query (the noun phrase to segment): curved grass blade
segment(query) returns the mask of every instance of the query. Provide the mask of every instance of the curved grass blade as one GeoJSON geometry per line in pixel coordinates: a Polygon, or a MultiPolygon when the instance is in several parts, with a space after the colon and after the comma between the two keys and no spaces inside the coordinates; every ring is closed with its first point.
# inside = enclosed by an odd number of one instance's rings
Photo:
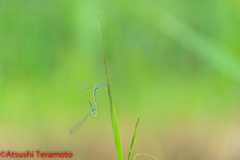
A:
{"type": "Polygon", "coordinates": [[[138,117],[135,127],[133,135],[132,140],[130,147],[128,156],[127,160],[129,160],[131,156],[132,152],[132,151],[134,144],[136,137],[135,139],[136,135],[136,132],[139,120],[139,114],[138,117]]]}
{"type": "Polygon", "coordinates": [[[70,134],[73,134],[79,130],[82,126],[86,120],[90,115],[89,113],[85,118],[84,118],[76,125],[70,130],[70,134]]]}
{"type": "Polygon", "coordinates": [[[117,158],[119,160],[123,160],[123,157],[121,144],[118,128],[117,120],[115,110],[112,99],[109,85],[109,81],[108,77],[106,64],[105,61],[104,52],[103,47],[101,34],[100,30],[99,15],[99,11],[98,13],[98,25],[100,38],[102,50],[103,59],[105,70],[107,86],[109,100],[110,106],[110,113],[112,125],[112,127],[114,138],[116,150],[117,158]]]}
{"type": "Polygon", "coordinates": [[[148,156],[153,158],[157,160],[159,160],[157,158],[151,155],[143,153],[138,153],[140,154],[136,154],[133,160],[135,160],[137,156],[142,155],[148,156]]]}
{"type": "MultiPolygon", "coordinates": [[[[183,47],[190,51],[196,56],[210,66],[225,75],[232,79],[238,81],[236,82],[240,82],[240,66],[239,61],[235,61],[237,60],[230,55],[234,55],[228,51],[225,50],[222,46],[216,45],[216,43],[211,38],[206,36],[206,35],[199,33],[198,33],[180,21],[175,17],[171,15],[168,16],[172,18],[169,18],[167,21],[163,20],[162,23],[167,27],[170,29],[170,26],[174,25],[177,26],[176,32],[173,34],[169,34],[166,32],[164,32],[183,47]]],[[[173,31],[169,32],[170,33],[173,31]]]]}

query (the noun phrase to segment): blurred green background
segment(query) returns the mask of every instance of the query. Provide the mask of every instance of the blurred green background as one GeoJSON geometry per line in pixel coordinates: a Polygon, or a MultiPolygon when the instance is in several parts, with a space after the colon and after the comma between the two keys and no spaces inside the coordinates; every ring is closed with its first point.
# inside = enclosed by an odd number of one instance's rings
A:
{"type": "MultiPolygon", "coordinates": [[[[137,116],[140,115],[137,137],[133,151],[133,156],[137,153],[147,153],[155,156],[162,160],[221,160],[226,159],[235,160],[240,158],[240,56],[240,2],[236,0],[193,0],[168,0],[115,1],[105,0],[97,1],[57,0],[46,1],[38,0],[0,0],[0,7],[0,150],[17,152],[34,151],[39,150],[43,152],[61,152],[65,151],[73,153],[73,159],[80,160],[93,159],[116,159],[114,142],[111,128],[109,103],[106,90],[101,89],[97,90],[97,100],[101,114],[94,119],[89,118],[81,129],[73,135],[69,135],[69,130],[81,120],[91,109],[84,93],[76,93],[78,87],[73,85],[75,81],[95,83],[103,83],[105,79],[97,21],[97,13],[100,12],[101,29],[112,95],[117,115],[124,157],[127,156],[137,116]]],[[[136,159],[142,160],[151,158],[142,156],[136,159]]]]}

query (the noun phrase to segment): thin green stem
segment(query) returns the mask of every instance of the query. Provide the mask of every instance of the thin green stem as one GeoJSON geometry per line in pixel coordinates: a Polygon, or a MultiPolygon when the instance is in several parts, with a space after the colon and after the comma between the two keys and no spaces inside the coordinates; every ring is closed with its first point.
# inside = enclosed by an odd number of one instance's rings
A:
{"type": "Polygon", "coordinates": [[[117,158],[119,160],[123,160],[123,157],[121,144],[118,128],[117,119],[114,106],[113,103],[111,94],[110,90],[109,81],[105,59],[102,40],[100,29],[99,15],[99,11],[98,13],[98,25],[100,38],[102,50],[103,59],[105,70],[107,84],[108,94],[110,105],[110,113],[112,125],[113,134],[115,143],[117,158]]]}

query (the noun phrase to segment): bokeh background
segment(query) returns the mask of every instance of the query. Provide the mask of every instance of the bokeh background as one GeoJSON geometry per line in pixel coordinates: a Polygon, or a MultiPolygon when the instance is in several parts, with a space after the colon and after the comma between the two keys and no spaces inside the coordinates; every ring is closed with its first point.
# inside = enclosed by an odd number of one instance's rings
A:
{"type": "MultiPolygon", "coordinates": [[[[153,155],[162,160],[235,160],[240,159],[240,34],[240,2],[236,0],[174,0],[170,1],[166,0],[115,1],[105,0],[98,1],[58,0],[45,1],[39,0],[0,0],[0,151],[7,151],[22,152],[39,150],[43,152],[73,152],[73,159],[77,160],[96,159],[101,160],[116,159],[115,148],[111,126],[109,102],[105,89],[99,89],[96,96],[100,111],[100,115],[95,118],[89,118],[81,129],[73,135],[69,135],[69,130],[91,111],[88,101],[84,93],[76,93],[78,87],[73,85],[75,81],[97,83],[105,82],[105,75],[100,41],[97,22],[97,13],[100,12],[101,29],[112,95],[117,115],[124,157],[127,156],[137,116],[141,115],[137,133],[137,137],[133,151],[133,156],[137,153],[147,153],[153,155]]],[[[143,160],[152,158],[142,156],[136,159],[143,160]]],[[[92,90],[89,94],[92,100],[92,90]]]]}

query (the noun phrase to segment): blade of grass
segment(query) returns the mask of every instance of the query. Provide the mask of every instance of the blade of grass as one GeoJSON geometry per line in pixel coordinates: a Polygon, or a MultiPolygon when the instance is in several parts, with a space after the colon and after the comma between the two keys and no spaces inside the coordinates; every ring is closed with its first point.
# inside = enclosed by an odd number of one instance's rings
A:
{"type": "Polygon", "coordinates": [[[139,120],[139,114],[138,117],[135,127],[133,135],[132,140],[130,147],[128,156],[127,160],[129,160],[131,156],[133,147],[134,145],[136,134],[136,132],[139,120]]]}
{"type": "Polygon", "coordinates": [[[123,160],[123,157],[121,144],[118,128],[117,119],[115,110],[112,99],[109,85],[109,80],[107,72],[107,68],[106,66],[104,52],[103,47],[101,34],[100,30],[99,13],[98,11],[98,25],[100,38],[102,50],[103,59],[105,70],[107,84],[108,94],[110,105],[110,113],[112,125],[112,127],[114,138],[116,150],[117,158],[119,160],[123,160]]]}
{"type": "Polygon", "coordinates": [[[143,153],[138,153],[140,154],[136,154],[133,160],[135,160],[137,156],[142,155],[148,156],[153,158],[157,160],[159,160],[157,158],[151,155],[143,153]]]}
{"type": "Polygon", "coordinates": [[[202,33],[199,33],[195,31],[176,18],[175,16],[168,14],[162,18],[161,25],[161,29],[162,31],[173,39],[182,46],[190,51],[205,62],[210,66],[221,72],[221,73],[238,82],[240,82],[240,65],[239,61],[238,61],[232,57],[232,53],[218,44],[215,43],[214,40],[207,36],[202,33]]]}

